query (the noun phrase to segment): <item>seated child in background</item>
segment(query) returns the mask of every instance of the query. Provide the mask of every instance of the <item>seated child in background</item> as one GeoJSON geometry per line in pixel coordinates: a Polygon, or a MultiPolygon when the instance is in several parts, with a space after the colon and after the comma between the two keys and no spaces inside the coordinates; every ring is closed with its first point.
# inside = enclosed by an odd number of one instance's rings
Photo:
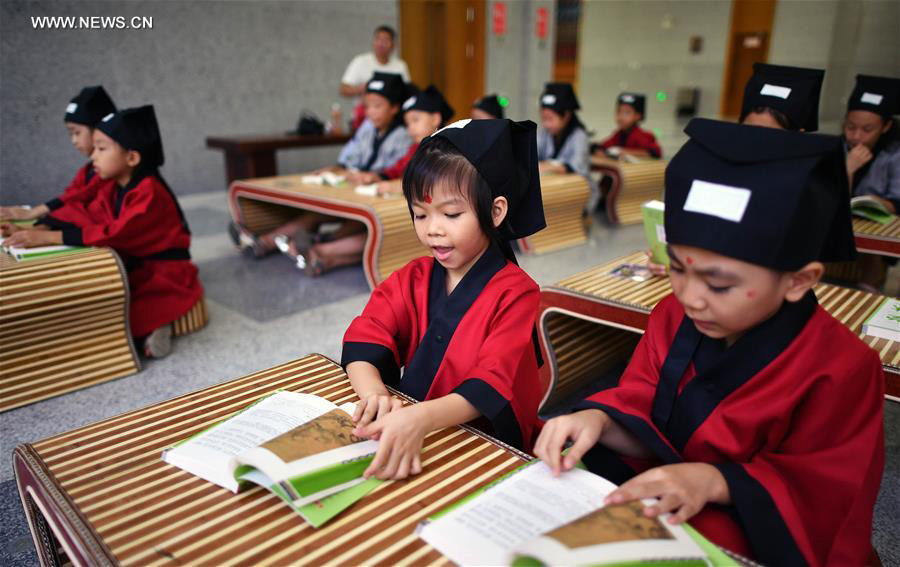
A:
{"type": "Polygon", "coordinates": [[[615,157],[620,157],[626,155],[660,158],[662,154],[661,149],[654,136],[650,131],[641,129],[639,125],[646,117],[646,98],[643,94],[631,93],[621,93],[617,98],[615,119],[618,129],[610,136],[600,143],[599,149],[615,157]]]}
{"type": "Polygon", "coordinates": [[[131,332],[147,357],[163,357],[171,348],[172,323],[190,310],[203,295],[197,268],[189,259],[190,233],[177,199],[157,170],[164,162],[163,148],[153,106],[144,106],[125,110],[106,116],[94,129],[92,162],[98,177],[114,182],[103,184],[86,211],[89,220],[58,224],[56,228],[23,229],[3,224],[3,233],[11,233],[7,241],[10,245],[26,247],[57,244],[111,247],[118,253],[126,267],[130,292],[129,316],[131,332]]]}
{"type": "Polygon", "coordinates": [[[878,354],[818,305],[813,289],[823,272],[823,262],[853,258],[854,246],[841,141],[834,137],[695,119],[685,129],[690,139],[667,166],[665,188],[665,225],[672,265],[672,295],[662,300],[651,314],[646,330],[617,386],[589,396],[573,413],[547,421],[533,452],[559,473],[582,459],[589,469],[622,485],[607,500],[616,503],[643,498],[660,499],[644,511],[649,517],[672,512],[672,523],[688,521],[714,543],[768,565],[864,565],[869,553],[873,510],[884,465],[883,422],[884,373],[878,354]],[[560,455],[568,439],[575,442],[567,456],[560,455]]]}
{"type": "Polygon", "coordinates": [[[470,117],[477,120],[488,119],[501,119],[505,118],[504,106],[506,105],[501,103],[501,99],[495,94],[489,94],[475,101],[472,106],[470,117]]]}
{"type": "Polygon", "coordinates": [[[545,227],[535,149],[535,123],[466,119],[453,123],[424,140],[404,173],[403,187],[418,238],[435,256],[418,258],[397,271],[374,290],[361,316],[353,320],[344,337],[342,363],[360,400],[354,419],[359,436],[379,439],[378,453],[364,475],[400,479],[422,471],[421,451],[426,433],[448,426],[472,421],[503,441],[517,447],[529,449],[535,428],[541,393],[534,328],[539,297],[537,284],[517,265],[509,241],[532,234],[545,227]],[[385,388],[391,386],[422,402],[404,408],[385,388]]]}
{"type": "MultiPolygon", "coordinates": [[[[27,220],[38,219],[50,213],[59,220],[67,221],[77,217],[97,193],[97,185],[103,181],[96,176],[91,161],[79,169],[74,178],[61,195],[45,203],[31,208],[17,207],[0,207],[0,219],[17,220],[27,220]]],[[[114,104],[102,86],[84,87],[77,96],[71,99],[66,109],[64,120],[72,145],[82,154],[90,158],[93,148],[92,138],[93,130],[102,118],[116,111],[114,104]]]]}
{"type": "MultiPolygon", "coordinates": [[[[893,116],[900,113],[900,79],[858,75],[856,86],[849,99],[843,126],[843,135],[848,149],[847,160],[847,173],[850,180],[852,196],[866,195],[875,199],[889,211],[895,214],[900,213],[900,134],[897,121],[893,116]]],[[[885,282],[888,266],[897,262],[884,256],[869,254],[860,254],[858,264],[862,272],[860,287],[871,292],[878,292],[885,282]]]]}
{"type": "MultiPolygon", "coordinates": [[[[410,88],[398,74],[376,72],[366,85],[366,92],[363,98],[367,118],[340,152],[337,168],[329,168],[339,173],[346,172],[350,183],[368,183],[366,172],[380,173],[400,160],[408,151],[412,141],[403,125],[401,105],[408,96],[410,88]]],[[[248,238],[251,242],[248,248],[257,259],[277,250],[276,237],[283,235],[294,243],[296,249],[305,251],[316,241],[318,228],[324,223],[341,222],[340,228],[329,237],[337,239],[366,231],[364,225],[355,221],[345,221],[332,216],[309,211],[303,213],[293,220],[261,236],[253,237],[240,227],[233,224],[228,228],[233,241],[239,246],[248,238]]]]}
{"type": "Polygon", "coordinates": [[[578,173],[588,181],[591,191],[591,195],[586,206],[586,213],[593,212],[599,200],[596,186],[590,175],[589,138],[585,128],[575,112],[581,107],[570,83],[546,83],[545,89],[540,98],[542,128],[538,130],[537,141],[539,167],[540,173],[578,173]]]}
{"type": "MultiPolygon", "coordinates": [[[[402,193],[402,175],[422,140],[433,133],[453,116],[454,111],[437,88],[431,85],[424,91],[407,99],[403,105],[404,112],[403,116],[407,131],[414,141],[407,154],[396,163],[382,172],[389,181],[378,181],[377,186],[378,193],[384,196],[396,193],[402,193]]],[[[364,232],[338,239],[321,241],[309,247],[307,251],[294,249],[289,253],[305,256],[304,261],[306,274],[315,277],[337,267],[361,263],[364,246],[367,236],[364,232]]]]}
{"type": "MultiPolygon", "coordinates": [[[[818,119],[820,94],[824,76],[824,70],[755,63],[754,73],[748,81],[744,90],[740,120],[742,124],[801,132],[813,132],[818,130],[818,119]]],[[[655,275],[666,275],[666,265],[653,263],[650,251],[645,250],[649,259],[648,267],[655,275]]]]}

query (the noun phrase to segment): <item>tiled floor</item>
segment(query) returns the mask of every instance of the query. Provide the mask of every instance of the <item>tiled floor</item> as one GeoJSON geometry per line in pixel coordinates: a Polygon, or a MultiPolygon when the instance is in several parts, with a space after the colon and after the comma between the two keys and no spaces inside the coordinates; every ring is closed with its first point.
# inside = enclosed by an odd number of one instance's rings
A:
{"type": "MultiPolygon", "coordinates": [[[[0,414],[0,452],[8,457],[0,461],[0,565],[35,565],[36,557],[16,490],[8,455],[17,444],[33,441],[107,417],[141,407],[314,352],[339,359],[341,338],[348,323],[364,306],[369,292],[360,267],[341,270],[311,281],[279,255],[255,262],[236,253],[224,231],[228,216],[224,192],[184,196],[180,201],[193,231],[192,256],[200,268],[210,311],[210,325],[202,332],[176,340],[174,353],[164,360],[147,362],[142,373],[0,414]]],[[[601,219],[592,227],[589,244],[537,257],[520,257],[521,265],[541,284],[550,284],[568,275],[644,246],[641,227],[609,228],[601,219]]],[[[875,542],[885,565],[900,565],[900,437],[900,404],[886,404],[887,464],[875,521],[875,542]]]]}

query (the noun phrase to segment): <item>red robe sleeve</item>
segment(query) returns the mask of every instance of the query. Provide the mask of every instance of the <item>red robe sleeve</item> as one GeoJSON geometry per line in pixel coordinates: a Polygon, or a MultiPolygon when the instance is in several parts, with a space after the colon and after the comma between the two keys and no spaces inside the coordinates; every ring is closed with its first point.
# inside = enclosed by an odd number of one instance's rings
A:
{"type": "Polygon", "coordinates": [[[836,376],[825,375],[808,391],[789,421],[790,425],[777,451],[758,453],[747,463],[726,463],[718,465],[728,484],[734,507],[751,544],[767,541],[770,547],[778,546],[767,527],[781,519],[787,526],[796,545],[808,565],[864,565],[871,549],[870,540],[873,508],[877,497],[884,463],[884,440],[882,414],[884,378],[880,360],[873,350],[856,363],[855,371],[836,376]]]}
{"type": "Polygon", "coordinates": [[[124,197],[119,216],[115,218],[101,219],[86,223],[79,227],[63,227],[63,242],[68,245],[101,246],[111,247],[122,253],[136,257],[145,256],[173,248],[189,248],[189,234],[183,230],[177,208],[169,193],[151,176],[143,180],[124,197]]]}
{"type": "Polygon", "coordinates": [[[93,166],[90,162],[78,170],[73,178],[60,196],[45,203],[49,210],[54,211],[65,205],[72,203],[81,203],[86,204],[96,196],[97,192],[97,184],[90,181],[95,181],[93,176],[88,180],[88,173],[93,166]]]}
{"type": "Polygon", "coordinates": [[[650,417],[662,366],[666,358],[668,347],[676,334],[682,312],[675,296],[670,295],[656,306],[650,316],[647,330],[640,340],[624,372],[620,378],[618,386],[595,393],[578,407],[582,409],[590,407],[601,409],[636,435],[661,461],[669,463],[680,462],[681,458],[668,440],[657,428],[650,417]]]}
{"type": "Polygon", "coordinates": [[[409,162],[415,153],[418,147],[418,144],[412,144],[407,153],[396,162],[394,164],[383,170],[381,174],[383,178],[390,180],[402,178],[402,177],[409,162]]]}
{"type": "Polygon", "coordinates": [[[660,158],[662,154],[661,149],[654,135],[650,132],[636,127],[626,146],[627,147],[646,150],[653,158],[660,158]]]}
{"type": "Polygon", "coordinates": [[[421,263],[415,261],[406,267],[393,273],[373,291],[367,304],[362,313],[352,321],[343,338],[343,348],[341,364],[344,368],[353,361],[368,361],[377,368],[384,384],[395,384],[399,381],[400,369],[411,356],[418,338],[418,319],[412,307],[404,299],[412,296],[416,287],[416,280],[422,278],[426,284],[428,274],[421,274],[422,268],[421,263]]]}
{"type": "Polygon", "coordinates": [[[485,338],[479,347],[475,365],[464,374],[464,381],[451,391],[462,396],[490,421],[497,436],[502,439],[521,439],[521,446],[529,447],[538,408],[542,395],[537,382],[537,364],[532,335],[540,301],[538,286],[532,282],[530,286],[504,296],[498,308],[485,338]]]}
{"type": "Polygon", "coordinates": [[[606,149],[619,145],[619,132],[620,131],[616,130],[608,137],[601,142],[600,141],[600,146],[606,149]]]}

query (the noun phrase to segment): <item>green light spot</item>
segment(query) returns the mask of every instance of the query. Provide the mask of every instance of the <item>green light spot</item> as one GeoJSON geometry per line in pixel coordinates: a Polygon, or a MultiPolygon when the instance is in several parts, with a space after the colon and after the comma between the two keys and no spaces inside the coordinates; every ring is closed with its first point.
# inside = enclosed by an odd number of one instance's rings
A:
{"type": "Polygon", "coordinates": [[[507,107],[509,104],[509,99],[506,97],[499,97],[498,100],[501,107],[507,107]]]}
{"type": "Polygon", "coordinates": [[[654,135],[657,139],[661,137],[661,130],[658,128],[654,128],[652,131],[654,135]]]}
{"type": "Polygon", "coordinates": [[[667,96],[666,92],[662,91],[657,91],[656,96],[657,100],[661,102],[665,102],[667,98],[667,96]]]}

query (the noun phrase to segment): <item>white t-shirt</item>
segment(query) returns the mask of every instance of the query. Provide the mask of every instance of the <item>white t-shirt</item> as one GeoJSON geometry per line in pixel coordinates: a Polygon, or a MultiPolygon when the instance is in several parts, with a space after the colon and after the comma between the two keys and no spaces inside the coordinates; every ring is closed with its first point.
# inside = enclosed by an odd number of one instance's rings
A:
{"type": "Polygon", "coordinates": [[[365,83],[372,77],[373,73],[377,71],[389,73],[400,74],[405,82],[410,82],[409,71],[406,62],[392,54],[386,64],[382,65],[371,51],[354,57],[351,61],[344,73],[341,82],[348,85],[353,86],[361,85],[365,83]]]}

